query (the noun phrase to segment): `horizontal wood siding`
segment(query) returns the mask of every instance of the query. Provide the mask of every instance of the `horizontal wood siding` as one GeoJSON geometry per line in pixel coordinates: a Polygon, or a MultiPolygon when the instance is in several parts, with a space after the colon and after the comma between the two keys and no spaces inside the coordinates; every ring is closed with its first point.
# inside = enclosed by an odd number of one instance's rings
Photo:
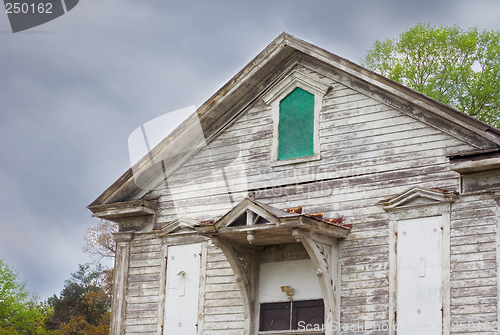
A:
{"type": "Polygon", "coordinates": [[[463,195],[452,205],[451,224],[451,322],[458,325],[451,329],[453,333],[489,333],[486,322],[493,326],[492,322],[497,322],[497,260],[496,241],[498,217],[496,211],[496,203],[488,193],[473,195],[463,195]],[[466,327],[465,331],[458,326],[466,327]]]}
{"type": "Polygon", "coordinates": [[[244,319],[241,295],[233,272],[228,262],[220,249],[216,246],[210,245],[208,248],[206,278],[205,294],[204,323],[204,334],[208,335],[223,334],[243,334],[243,326],[244,319]]]}
{"type": "Polygon", "coordinates": [[[340,321],[343,327],[349,326],[349,329],[358,329],[360,323],[364,328],[365,323],[387,324],[389,308],[389,225],[387,221],[380,220],[374,221],[360,220],[355,223],[347,240],[342,243],[341,260],[341,314],[340,321]]]}
{"type": "Polygon", "coordinates": [[[125,334],[129,335],[136,334],[156,333],[158,326],[158,313],[160,290],[160,280],[161,262],[164,262],[161,251],[161,241],[152,233],[135,234],[131,244],[131,248],[128,279],[128,288],[125,327],[125,334]]]}
{"type": "MultiPolygon", "coordinates": [[[[247,189],[254,193],[255,199],[282,209],[302,206],[304,213],[324,213],[325,219],[343,217],[346,224],[353,224],[354,228],[342,245],[341,256],[341,323],[351,325],[372,321],[383,324],[389,320],[389,217],[379,203],[414,187],[459,190],[459,174],[450,170],[447,155],[474,150],[474,147],[337,82],[324,98],[319,123],[321,159],[293,165],[271,166],[273,127],[270,107],[260,101],[241,115],[219,136],[168,179],[168,188],[159,185],[160,205],[156,218],[157,225],[161,226],[181,216],[201,220],[218,219],[247,196],[247,189]]],[[[495,225],[493,220],[492,203],[478,196],[472,196],[453,205],[451,240],[452,320],[496,321],[496,290],[495,225]]],[[[230,265],[217,247],[209,246],[208,251],[205,295],[204,334],[241,334],[243,327],[242,300],[230,265]]],[[[154,328],[159,286],[159,273],[161,258],[158,242],[143,236],[142,240],[134,240],[132,248],[126,332],[148,332],[154,328]]],[[[320,78],[318,74],[309,71],[309,75],[320,78]]]]}
{"type": "Polygon", "coordinates": [[[446,155],[474,149],[470,145],[412,118],[338,83],[324,99],[324,108],[320,115],[321,160],[288,166],[271,167],[272,120],[270,108],[263,104],[258,104],[245,113],[216,139],[168,179],[169,189],[159,190],[162,194],[159,223],[170,222],[179,215],[199,219],[218,219],[247,195],[246,190],[255,190],[256,198],[278,207],[310,206],[312,211],[328,202],[330,211],[337,209],[343,216],[366,215],[382,212],[381,206],[376,206],[381,198],[398,194],[413,186],[434,187],[456,190],[458,186],[458,174],[449,170],[446,155]]]}

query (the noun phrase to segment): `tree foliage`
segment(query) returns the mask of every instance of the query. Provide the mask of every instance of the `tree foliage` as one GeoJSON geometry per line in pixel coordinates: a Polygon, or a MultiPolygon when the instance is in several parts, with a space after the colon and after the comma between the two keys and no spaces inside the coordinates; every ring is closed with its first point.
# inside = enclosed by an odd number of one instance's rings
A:
{"type": "Polygon", "coordinates": [[[72,274],[71,278],[65,281],[65,285],[59,296],[53,295],[48,301],[49,305],[53,308],[54,312],[47,324],[47,329],[56,330],[57,335],[86,334],[104,334],[109,331],[109,315],[111,304],[111,293],[112,271],[104,269],[99,265],[93,268],[89,263],[85,265],[79,265],[79,270],[72,274]]]}
{"type": "Polygon", "coordinates": [[[4,260],[0,259],[0,335],[11,335],[24,334],[28,335],[35,334],[52,334],[44,328],[45,322],[50,316],[52,311],[50,307],[37,301],[37,297],[29,293],[26,288],[26,284],[20,281],[19,276],[4,260]]]}
{"type": "Polygon", "coordinates": [[[361,61],[362,65],[394,80],[494,126],[500,129],[500,31],[486,31],[480,32],[476,27],[465,31],[456,25],[452,27],[434,27],[429,24],[417,24],[416,26],[405,31],[396,39],[377,40],[361,61]]]}
{"type": "Polygon", "coordinates": [[[112,234],[118,230],[118,225],[112,221],[102,220],[97,226],[89,227],[87,230],[84,238],[86,243],[85,247],[83,248],[84,252],[88,253],[93,256],[99,259],[106,258],[106,257],[113,258],[115,255],[115,243],[112,234]]]}

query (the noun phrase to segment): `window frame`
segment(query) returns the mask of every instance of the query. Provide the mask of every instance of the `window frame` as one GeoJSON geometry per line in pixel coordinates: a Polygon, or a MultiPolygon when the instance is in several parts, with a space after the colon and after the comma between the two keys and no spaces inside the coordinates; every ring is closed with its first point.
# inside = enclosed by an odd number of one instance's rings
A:
{"type": "Polygon", "coordinates": [[[323,99],[330,85],[320,81],[298,70],[293,70],[288,76],[270,89],[263,98],[263,101],[271,107],[273,126],[273,133],[271,157],[271,167],[314,161],[321,159],[319,131],[319,118],[323,105],[323,99]],[[300,88],[309,93],[314,94],[314,120],[313,143],[313,155],[304,157],[295,158],[284,160],[278,160],[279,140],[280,102],[297,88],[300,88]]]}

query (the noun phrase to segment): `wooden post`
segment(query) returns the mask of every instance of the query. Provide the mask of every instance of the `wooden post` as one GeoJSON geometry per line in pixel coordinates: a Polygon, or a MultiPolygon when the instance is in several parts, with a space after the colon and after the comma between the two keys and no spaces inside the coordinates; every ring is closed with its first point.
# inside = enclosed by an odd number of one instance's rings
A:
{"type": "Polygon", "coordinates": [[[126,303],[127,283],[131,245],[131,241],[133,237],[133,233],[115,233],[114,237],[116,244],[116,252],[114,269],[115,269],[113,281],[113,293],[110,330],[110,335],[121,335],[125,333],[124,325],[126,309],[126,303]]]}

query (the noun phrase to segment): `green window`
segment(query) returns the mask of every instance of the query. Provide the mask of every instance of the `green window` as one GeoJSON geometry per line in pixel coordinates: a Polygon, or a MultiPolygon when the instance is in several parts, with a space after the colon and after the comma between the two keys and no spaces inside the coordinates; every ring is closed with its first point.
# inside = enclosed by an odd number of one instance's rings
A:
{"type": "Polygon", "coordinates": [[[278,160],[284,160],[302,157],[312,156],[314,153],[314,148],[313,144],[314,138],[314,95],[300,88],[297,88],[280,102],[279,126],[278,145],[278,160]]]}

